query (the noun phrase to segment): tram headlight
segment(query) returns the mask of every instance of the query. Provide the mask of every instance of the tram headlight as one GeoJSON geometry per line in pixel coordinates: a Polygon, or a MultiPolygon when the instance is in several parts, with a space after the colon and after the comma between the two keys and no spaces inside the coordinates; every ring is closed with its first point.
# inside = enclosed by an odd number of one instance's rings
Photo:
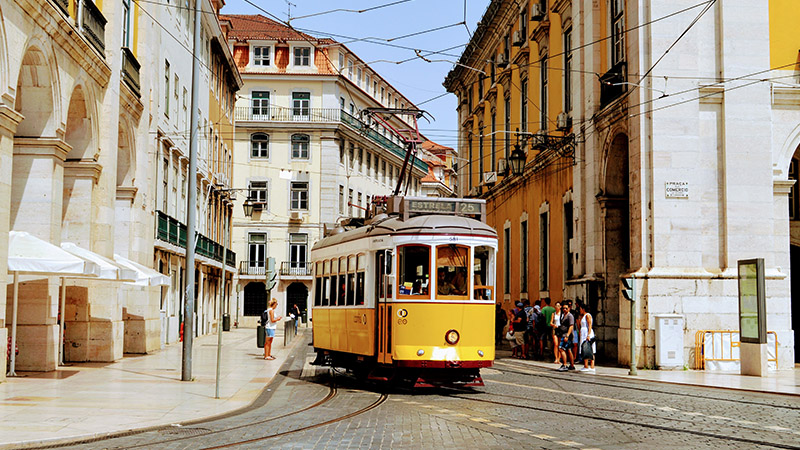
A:
{"type": "Polygon", "coordinates": [[[425,352],[423,349],[419,349],[417,352],[417,356],[423,356],[425,352]]]}
{"type": "Polygon", "coordinates": [[[483,357],[484,356],[484,352],[482,350],[478,350],[477,352],[480,357],[483,357]]]}
{"type": "Polygon", "coordinates": [[[445,338],[446,342],[451,345],[455,345],[459,341],[460,337],[459,333],[456,330],[452,329],[446,333],[445,338]]]}

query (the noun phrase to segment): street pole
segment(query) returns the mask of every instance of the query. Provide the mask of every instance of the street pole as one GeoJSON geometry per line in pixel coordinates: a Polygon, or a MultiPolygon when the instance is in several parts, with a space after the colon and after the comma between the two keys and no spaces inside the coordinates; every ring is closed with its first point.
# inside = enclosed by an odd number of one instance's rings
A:
{"type": "Polygon", "coordinates": [[[202,44],[201,39],[202,13],[202,0],[195,0],[194,39],[192,54],[193,59],[190,120],[190,133],[188,183],[187,216],[187,231],[185,267],[186,279],[183,325],[182,368],[181,381],[192,381],[192,354],[193,336],[195,267],[196,231],[196,209],[197,205],[196,186],[198,134],[198,124],[199,120],[197,108],[199,104],[200,63],[197,53],[202,44]]]}
{"type": "Polygon", "coordinates": [[[635,345],[636,331],[636,301],[635,278],[631,278],[632,291],[633,293],[631,303],[630,301],[631,331],[630,339],[631,341],[630,345],[631,359],[630,363],[629,376],[637,376],[636,359],[636,349],[635,345]]]}
{"type": "Polygon", "coordinates": [[[224,299],[226,279],[226,266],[228,229],[227,210],[225,216],[225,221],[226,223],[223,232],[223,238],[222,245],[223,249],[222,256],[222,276],[220,284],[220,294],[218,322],[218,331],[217,354],[216,371],[215,394],[215,398],[219,398],[219,382],[221,366],[222,336],[222,317],[224,309],[224,299]]]}

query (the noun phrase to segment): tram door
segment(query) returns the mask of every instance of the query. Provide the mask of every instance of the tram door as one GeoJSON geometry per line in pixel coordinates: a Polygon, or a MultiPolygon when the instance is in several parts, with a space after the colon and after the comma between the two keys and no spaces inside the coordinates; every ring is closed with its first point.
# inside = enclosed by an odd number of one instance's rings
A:
{"type": "Polygon", "coordinates": [[[381,250],[376,253],[376,268],[375,272],[376,276],[376,306],[377,324],[376,329],[377,361],[381,363],[392,364],[391,352],[392,308],[391,300],[393,293],[393,288],[391,280],[392,270],[392,250],[381,250]]]}

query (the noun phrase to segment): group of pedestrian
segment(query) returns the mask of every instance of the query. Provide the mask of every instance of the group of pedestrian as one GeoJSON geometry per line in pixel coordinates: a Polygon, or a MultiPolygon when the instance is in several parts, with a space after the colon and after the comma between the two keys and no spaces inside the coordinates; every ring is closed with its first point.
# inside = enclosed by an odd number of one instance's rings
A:
{"type": "Polygon", "coordinates": [[[496,308],[496,328],[498,332],[496,337],[498,344],[504,336],[510,342],[512,349],[512,357],[523,359],[545,358],[545,348],[552,346],[554,363],[559,364],[558,371],[576,370],[575,364],[584,364],[580,372],[595,373],[594,361],[596,352],[595,337],[593,329],[593,318],[582,301],[578,301],[574,310],[572,300],[566,299],[551,306],[551,298],[536,299],[532,306],[527,299],[516,303],[514,307],[506,313],[499,304],[496,308]]]}

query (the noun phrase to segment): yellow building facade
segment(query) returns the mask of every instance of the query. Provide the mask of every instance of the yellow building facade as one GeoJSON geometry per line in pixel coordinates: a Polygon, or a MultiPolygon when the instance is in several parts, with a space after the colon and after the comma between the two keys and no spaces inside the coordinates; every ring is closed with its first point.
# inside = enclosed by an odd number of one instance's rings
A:
{"type": "Polygon", "coordinates": [[[497,262],[498,298],[506,310],[522,299],[551,298],[553,302],[562,300],[565,281],[573,275],[568,243],[573,234],[571,192],[574,143],[571,126],[571,102],[568,71],[564,69],[571,61],[564,45],[571,40],[571,24],[569,2],[531,2],[491,1],[474,35],[457,65],[446,78],[445,87],[459,97],[459,155],[458,172],[461,195],[478,196],[487,200],[487,220],[498,232],[500,243],[497,262]],[[524,172],[516,176],[511,171],[510,157],[517,145],[525,154],[524,172]]]}

